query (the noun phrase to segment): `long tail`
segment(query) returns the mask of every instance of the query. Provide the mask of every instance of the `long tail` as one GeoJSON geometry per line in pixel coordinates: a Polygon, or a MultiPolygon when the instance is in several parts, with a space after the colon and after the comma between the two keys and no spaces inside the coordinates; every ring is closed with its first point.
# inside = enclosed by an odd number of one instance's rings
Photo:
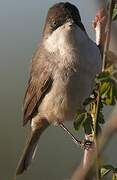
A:
{"type": "Polygon", "coordinates": [[[43,131],[48,127],[49,123],[47,122],[42,124],[40,128],[36,129],[35,130],[31,132],[30,136],[24,150],[22,155],[18,163],[18,165],[16,169],[15,178],[18,175],[22,174],[29,166],[31,162],[34,157],[36,151],[39,138],[43,131]]]}

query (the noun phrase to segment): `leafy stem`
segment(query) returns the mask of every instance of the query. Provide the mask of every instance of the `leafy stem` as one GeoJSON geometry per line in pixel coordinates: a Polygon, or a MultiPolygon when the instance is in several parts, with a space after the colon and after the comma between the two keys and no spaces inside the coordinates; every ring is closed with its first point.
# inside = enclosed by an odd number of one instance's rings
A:
{"type": "MultiPolygon", "coordinates": [[[[100,88],[97,93],[97,104],[95,117],[94,128],[94,139],[96,150],[96,176],[97,180],[99,180],[101,176],[99,164],[99,161],[98,163],[100,156],[98,150],[97,136],[98,130],[99,117],[100,109],[101,96],[100,95],[100,88]]],[[[102,72],[105,71],[105,65],[107,58],[107,54],[109,49],[110,39],[111,32],[112,16],[115,2],[114,4],[114,0],[110,0],[109,9],[109,13],[107,23],[107,29],[105,42],[103,55],[102,68],[102,72]]]]}
{"type": "MultiPolygon", "coordinates": [[[[98,130],[99,117],[100,111],[100,106],[101,100],[100,89],[99,87],[97,94],[97,104],[95,117],[94,128],[94,139],[96,150],[96,179],[99,180],[101,177],[101,173],[99,165],[99,161],[100,157],[98,150],[97,136],[98,130]]],[[[106,37],[105,42],[103,55],[102,68],[102,72],[106,71],[105,70],[105,64],[107,59],[107,55],[109,48],[110,41],[111,29],[112,20],[113,10],[115,5],[115,1],[114,0],[110,0],[109,9],[109,13],[107,22],[107,26],[106,37]]]]}
{"type": "Polygon", "coordinates": [[[96,160],[95,167],[97,168],[95,169],[96,175],[96,180],[102,179],[101,178],[101,167],[99,162],[100,160],[100,154],[98,149],[98,145],[97,138],[100,129],[100,124],[103,124],[104,122],[103,107],[105,105],[115,105],[115,104],[117,100],[117,88],[115,80],[113,78],[113,70],[112,66],[106,67],[107,57],[107,56],[109,52],[109,46],[110,42],[111,28],[112,20],[113,20],[117,19],[117,3],[115,4],[116,1],[114,0],[110,0],[109,2],[108,17],[106,27],[106,32],[103,33],[106,35],[105,40],[105,42],[99,42],[105,45],[103,46],[105,47],[100,46],[100,51],[103,55],[101,73],[96,76],[95,80],[95,84],[96,84],[94,88],[93,93],[90,97],[86,99],[84,103],[85,109],[82,111],[77,113],[77,115],[74,124],[74,128],[77,130],[79,130],[81,126],[83,126],[85,131],[85,134],[89,134],[88,135],[92,134],[94,143],[95,144],[96,160]],[[114,12],[114,16],[113,14],[114,12]]]}

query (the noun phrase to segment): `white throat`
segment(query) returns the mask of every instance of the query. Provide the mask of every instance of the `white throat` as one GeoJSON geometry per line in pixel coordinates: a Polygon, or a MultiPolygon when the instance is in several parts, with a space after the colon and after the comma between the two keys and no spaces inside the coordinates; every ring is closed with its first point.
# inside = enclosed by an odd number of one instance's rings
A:
{"type": "MultiPolygon", "coordinates": [[[[55,55],[54,62],[55,63],[58,65],[56,66],[60,68],[58,69],[62,69],[66,68],[69,69],[73,69],[73,71],[76,71],[76,69],[79,65],[80,57],[79,59],[80,53],[81,48],[84,48],[84,43],[87,42],[88,38],[88,37],[85,32],[84,32],[76,25],[75,25],[72,27],[68,26],[70,25],[68,24],[67,23],[60,27],[51,34],[48,38],[44,40],[44,45],[46,50],[51,54],[55,55]]],[[[53,62],[53,57],[52,59],[52,64],[53,62]]]]}
{"type": "Polygon", "coordinates": [[[85,40],[83,39],[87,37],[85,33],[76,25],[75,25],[72,27],[70,27],[69,23],[67,23],[62,26],[61,26],[57,29],[50,35],[49,36],[46,40],[45,38],[44,44],[45,48],[48,52],[53,53],[59,52],[61,56],[65,55],[67,51],[68,52],[70,53],[70,51],[77,49],[78,51],[78,44],[79,44],[83,41],[85,40]]]}

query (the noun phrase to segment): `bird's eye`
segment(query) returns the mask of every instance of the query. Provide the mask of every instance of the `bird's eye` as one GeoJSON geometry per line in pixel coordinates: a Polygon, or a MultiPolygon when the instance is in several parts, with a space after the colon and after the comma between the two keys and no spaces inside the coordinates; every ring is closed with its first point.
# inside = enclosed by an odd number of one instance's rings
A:
{"type": "Polygon", "coordinates": [[[56,29],[57,27],[57,22],[56,21],[52,21],[51,26],[52,28],[56,29]]]}

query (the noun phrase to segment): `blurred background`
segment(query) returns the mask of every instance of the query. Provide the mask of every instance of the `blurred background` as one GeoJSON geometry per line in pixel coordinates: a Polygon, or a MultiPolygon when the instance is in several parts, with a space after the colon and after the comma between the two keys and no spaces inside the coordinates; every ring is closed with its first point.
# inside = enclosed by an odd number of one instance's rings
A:
{"type": "MultiPolygon", "coordinates": [[[[40,39],[44,24],[44,21],[49,7],[55,3],[61,1],[50,0],[46,1],[42,0],[0,0],[0,123],[1,121],[0,128],[0,180],[10,180],[13,178],[16,166],[22,151],[23,150],[28,132],[28,128],[22,128],[22,103],[26,87],[26,85],[29,75],[29,67],[31,60],[31,58],[36,49],[40,39]]],[[[83,154],[83,151],[73,143],[69,137],[60,129],[56,127],[50,127],[42,136],[40,142],[38,151],[36,155],[35,160],[29,170],[22,176],[18,177],[19,180],[31,180],[35,179],[46,180],[66,180],[72,173],[77,165],[79,164],[83,154]]],[[[81,14],[82,20],[89,35],[95,41],[95,34],[91,26],[91,23],[94,18],[99,5],[97,0],[84,0],[80,1],[76,0],[69,1],[75,4],[79,9],[81,14]]],[[[117,165],[117,161],[115,157],[116,152],[115,148],[115,144],[117,141],[113,139],[110,143],[110,145],[105,154],[106,163],[111,163],[117,165]]],[[[115,37],[112,41],[111,46],[114,51],[117,51],[115,44],[115,37]]],[[[67,125],[73,132],[76,136],[80,134],[74,133],[72,123],[67,125]]],[[[105,116],[107,117],[110,111],[110,107],[109,109],[105,110],[105,116]]]]}

